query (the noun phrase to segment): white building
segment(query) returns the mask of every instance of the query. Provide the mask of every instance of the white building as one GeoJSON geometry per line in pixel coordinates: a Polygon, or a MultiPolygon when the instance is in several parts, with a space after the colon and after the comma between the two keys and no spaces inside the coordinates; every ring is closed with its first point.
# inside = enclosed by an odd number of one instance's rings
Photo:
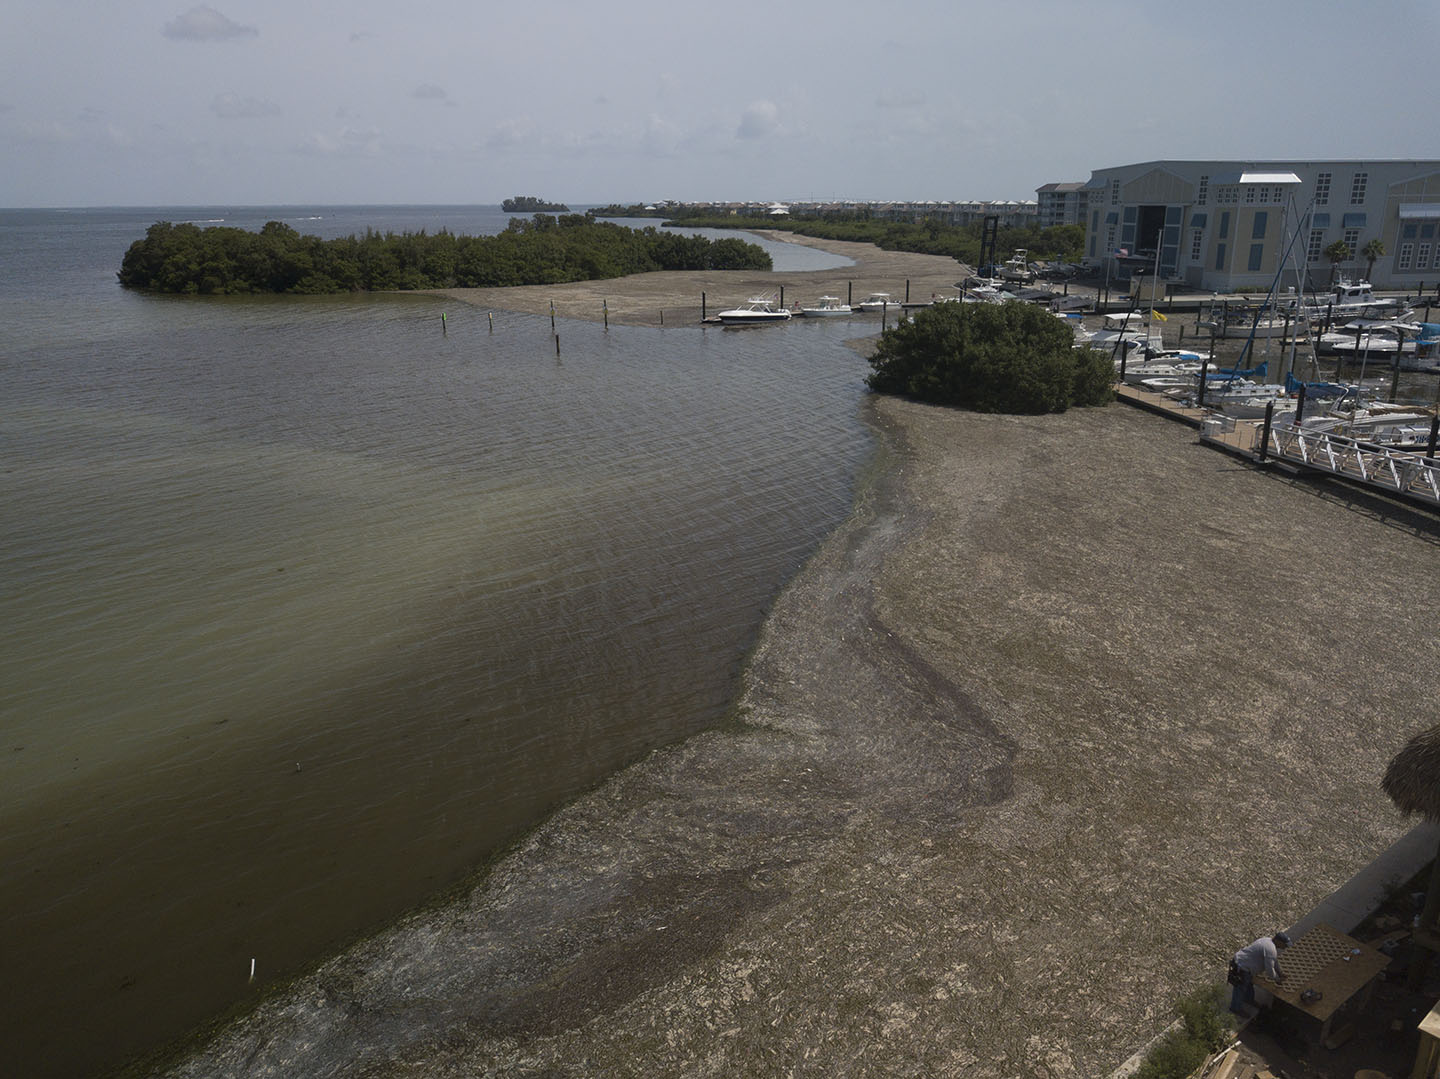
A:
{"type": "Polygon", "coordinates": [[[1217,291],[1269,288],[1283,264],[1282,287],[1296,283],[1298,270],[1307,274],[1307,286],[1325,287],[1333,268],[1323,252],[1336,241],[1344,241],[1351,255],[1337,270],[1350,278],[1369,276],[1378,288],[1417,288],[1440,281],[1440,161],[1154,161],[1093,171],[1086,188],[1086,259],[1093,263],[1109,262],[1110,273],[1123,278],[1139,267],[1152,272],[1157,262],[1163,280],[1182,280],[1192,287],[1217,291]],[[1385,252],[1373,264],[1362,252],[1372,240],[1380,240],[1385,252]]]}

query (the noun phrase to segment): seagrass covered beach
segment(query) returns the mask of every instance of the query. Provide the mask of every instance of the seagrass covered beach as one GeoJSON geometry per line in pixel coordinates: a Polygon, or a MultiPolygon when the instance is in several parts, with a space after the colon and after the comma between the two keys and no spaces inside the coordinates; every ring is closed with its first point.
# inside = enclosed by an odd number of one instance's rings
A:
{"type": "MultiPolygon", "coordinates": [[[[863,405],[880,447],[852,512],[772,607],[727,724],[652,754],[556,813],[470,884],[302,976],[164,1075],[877,1075],[1092,1078],[1108,1073],[1169,1023],[1176,995],[1223,976],[1224,959],[1253,936],[1292,923],[1408,830],[1378,785],[1389,759],[1431,716],[1440,686],[1432,619],[1440,604],[1440,525],[1434,516],[1360,491],[1260,471],[1198,444],[1191,432],[1121,405],[1036,417],[981,415],[871,397],[863,405]]],[[[670,274],[581,285],[449,294],[481,307],[599,321],[602,299],[609,318],[697,332],[702,292],[717,306],[785,285],[787,300],[836,291],[836,283],[925,296],[963,277],[953,260],[826,245],[856,260],[852,270],[729,278],[670,274]]],[[[787,328],[747,330],[756,349],[787,328]]]]}

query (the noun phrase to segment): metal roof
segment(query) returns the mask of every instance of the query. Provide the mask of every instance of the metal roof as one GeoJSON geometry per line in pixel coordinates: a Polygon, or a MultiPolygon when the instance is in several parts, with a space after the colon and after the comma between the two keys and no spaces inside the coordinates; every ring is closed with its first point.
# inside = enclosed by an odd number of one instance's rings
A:
{"type": "Polygon", "coordinates": [[[1426,219],[1432,220],[1440,218],[1440,203],[1427,203],[1425,204],[1403,204],[1399,206],[1399,217],[1403,220],[1426,219]]]}

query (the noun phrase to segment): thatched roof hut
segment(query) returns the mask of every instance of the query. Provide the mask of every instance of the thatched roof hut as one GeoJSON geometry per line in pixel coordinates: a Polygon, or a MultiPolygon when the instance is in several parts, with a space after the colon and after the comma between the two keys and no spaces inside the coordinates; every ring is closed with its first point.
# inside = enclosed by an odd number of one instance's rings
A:
{"type": "Polygon", "coordinates": [[[1420,814],[1432,821],[1440,822],[1440,726],[1435,726],[1414,736],[1394,757],[1387,768],[1381,783],[1383,790],[1404,814],[1420,814]]]}

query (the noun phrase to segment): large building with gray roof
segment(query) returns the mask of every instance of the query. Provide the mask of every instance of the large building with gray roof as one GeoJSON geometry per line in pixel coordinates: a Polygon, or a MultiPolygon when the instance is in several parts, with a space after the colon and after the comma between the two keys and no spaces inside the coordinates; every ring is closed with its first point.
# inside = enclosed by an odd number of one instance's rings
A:
{"type": "Polygon", "coordinates": [[[1440,161],[1187,161],[1163,160],[1095,170],[1085,187],[1086,260],[1123,280],[1138,270],[1158,271],[1162,279],[1217,292],[1267,288],[1278,279],[1281,286],[1325,287],[1334,271],[1351,278],[1370,276],[1373,286],[1385,288],[1433,288],[1440,280],[1440,161]],[[1351,256],[1337,266],[1325,254],[1336,241],[1343,241],[1351,256]],[[1377,239],[1385,251],[1371,263],[1365,249],[1377,239]]]}

